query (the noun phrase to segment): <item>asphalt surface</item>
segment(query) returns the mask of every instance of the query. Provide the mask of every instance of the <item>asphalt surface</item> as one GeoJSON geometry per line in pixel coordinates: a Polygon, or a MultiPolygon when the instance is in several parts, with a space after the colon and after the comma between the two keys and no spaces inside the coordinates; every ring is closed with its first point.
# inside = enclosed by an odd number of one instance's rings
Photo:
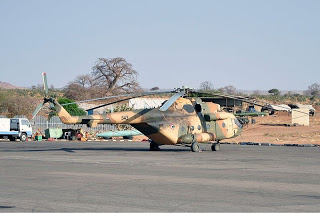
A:
{"type": "Polygon", "coordinates": [[[220,151],[214,152],[210,151],[210,145],[202,145],[203,153],[192,153],[188,147],[162,146],[162,151],[154,152],[148,151],[149,143],[135,142],[6,142],[0,141],[0,212],[35,211],[57,211],[61,212],[70,211],[149,211],[184,211],[200,212],[207,211],[295,211],[320,212],[320,149],[315,147],[273,147],[230,145],[222,145],[220,151]]]}

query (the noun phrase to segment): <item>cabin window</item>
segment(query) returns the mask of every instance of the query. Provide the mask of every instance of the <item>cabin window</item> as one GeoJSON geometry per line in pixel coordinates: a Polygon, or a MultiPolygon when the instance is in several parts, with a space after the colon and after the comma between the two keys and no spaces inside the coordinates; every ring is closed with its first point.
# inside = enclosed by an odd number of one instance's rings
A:
{"type": "Polygon", "coordinates": [[[194,126],[192,126],[189,128],[193,131],[194,130],[194,126]]]}
{"type": "Polygon", "coordinates": [[[192,105],[188,104],[187,104],[183,106],[183,108],[186,112],[191,113],[195,112],[194,111],[194,109],[192,105]]]}
{"type": "Polygon", "coordinates": [[[199,124],[198,126],[198,130],[201,130],[201,126],[199,124]]]}
{"type": "Polygon", "coordinates": [[[226,126],[226,124],[224,123],[222,123],[222,127],[225,128],[226,126]]]}

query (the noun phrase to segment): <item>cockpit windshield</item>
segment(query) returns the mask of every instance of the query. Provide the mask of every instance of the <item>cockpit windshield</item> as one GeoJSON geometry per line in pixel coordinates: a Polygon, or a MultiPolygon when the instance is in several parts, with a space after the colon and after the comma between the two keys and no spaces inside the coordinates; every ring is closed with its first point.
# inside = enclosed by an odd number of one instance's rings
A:
{"type": "Polygon", "coordinates": [[[237,119],[235,119],[235,124],[240,128],[244,127],[243,126],[239,120],[237,119]]]}

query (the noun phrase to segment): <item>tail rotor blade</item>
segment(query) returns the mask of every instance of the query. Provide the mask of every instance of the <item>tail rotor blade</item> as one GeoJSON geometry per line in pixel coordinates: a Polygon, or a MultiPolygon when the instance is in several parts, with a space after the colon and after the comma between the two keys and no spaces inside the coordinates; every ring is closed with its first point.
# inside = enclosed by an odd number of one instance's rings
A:
{"type": "Polygon", "coordinates": [[[181,91],[183,92],[180,92],[174,95],[166,102],[165,103],[159,110],[161,111],[165,111],[179,98],[185,94],[185,91],[181,91]]]}
{"type": "Polygon", "coordinates": [[[43,77],[43,83],[45,95],[46,98],[48,94],[48,87],[46,73],[42,73],[43,77]]]}
{"type": "Polygon", "coordinates": [[[32,119],[36,116],[44,104],[43,101],[42,104],[41,102],[33,113],[32,115],[32,119]]]}

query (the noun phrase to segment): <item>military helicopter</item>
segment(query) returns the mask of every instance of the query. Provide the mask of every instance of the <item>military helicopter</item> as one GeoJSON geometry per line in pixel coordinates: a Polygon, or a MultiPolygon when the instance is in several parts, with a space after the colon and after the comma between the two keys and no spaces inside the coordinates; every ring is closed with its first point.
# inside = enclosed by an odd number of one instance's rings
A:
{"type": "MultiPolygon", "coordinates": [[[[233,114],[225,112],[220,112],[220,105],[209,102],[202,102],[200,98],[194,97],[187,97],[195,91],[188,88],[177,89],[169,93],[176,93],[158,108],[109,113],[99,115],[71,116],[53,97],[48,97],[48,90],[46,73],[43,73],[44,91],[45,96],[43,101],[36,109],[33,114],[34,118],[45,103],[50,103],[51,107],[54,107],[62,122],[66,124],[85,124],[90,127],[94,127],[100,124],[129,124],[151,139],[150,146],[150,150],[154,151],[159,150],[159,146],[164,145],[183,145],[190,146],[193,152],[200,152],[201,150],[199,143],[212,143],[211,148],[212,151],[218,151],[220,148],[220,141],[226,139],[234,138],[240,135],[242,130],[242,125],[239,121],[233,114]]],[[[149,92],[145,93],[131,95],[131,97],[138,97],[155,94],[164,93],[162,92],[149,92]]],[[[111,97],[100,98],[99,100],[112,98],[120,96],[109,96],[111,97]]],[[[130,95],[119,95],[123,97],[130,95]]],[[[92,99],[87,101],[98,100],[92,99]]]]}

